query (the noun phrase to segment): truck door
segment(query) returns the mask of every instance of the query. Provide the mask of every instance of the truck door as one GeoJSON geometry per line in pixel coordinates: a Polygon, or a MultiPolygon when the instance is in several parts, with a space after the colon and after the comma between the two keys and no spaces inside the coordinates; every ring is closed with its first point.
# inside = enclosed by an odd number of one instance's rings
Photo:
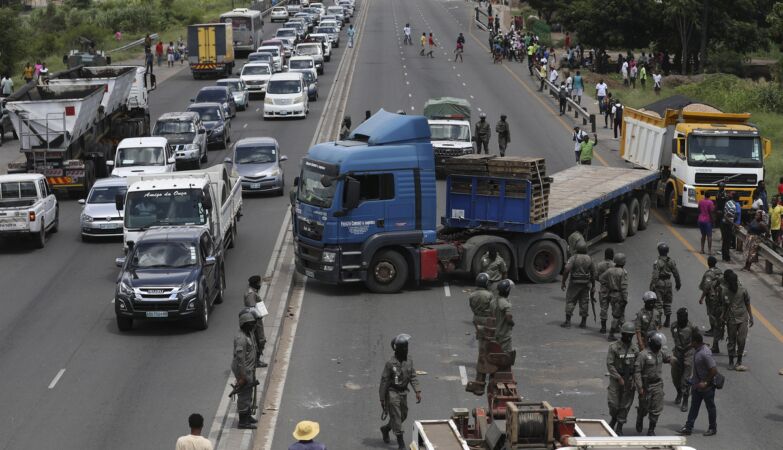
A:
{"type": "Polygon", "coordinates": [[[198,62],[201,63],[210,62],[214,63],[217,62],[215,36],[215,27],[213,26],[198,27],[198,62]]]}
{"type": "Polygon", "coordinates": [[[212,240],[208,233],[202,233],[200,240],[200,255],[202,267],[205,277],[205,284],[210,291],[207,298],[207,303],[217,290],[217,285],[216,274],[218,273],[217,264],[207,265],[205,259],[209,256],[213,256],[217,257],[212,240]]]}
{"type": "Polygon", "coordinates": [[[363,242],[368,236],[389,231],[397,231],[390,222],[389,211],[394,209],[390,207],[395,201],[395,175],[391,173],[356,173],[351,176],[360,183],[360,200],[359,205],[340,220],[339,225],[340,230],[339,234],[341,242],[363,242]]]}

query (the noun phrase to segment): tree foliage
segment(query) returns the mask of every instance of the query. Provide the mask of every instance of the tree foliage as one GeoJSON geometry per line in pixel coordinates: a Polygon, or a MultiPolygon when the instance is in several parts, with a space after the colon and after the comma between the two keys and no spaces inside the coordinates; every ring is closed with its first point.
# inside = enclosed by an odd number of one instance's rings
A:
{"type": "Polygon", "coordinates": [[[562,13],[562,20],[567,29],[575,31],[579,37],[581,43],[601,49],[612,48],[622,48],[626,49],[644,47],[648,46],[653,35],[653,31],[657,28],[658,18],[655,0],[574,0],[567,5],[562,13]]]}
{"type": "Polygon", "coordinates": [[[3,74],[12,74],[19,59],[24,53],[24,46],[23,35],[18,17],[18,12],[10,8],[0,8],[0,42],[3,44],[0,47],[0,69],[3,74]]]}

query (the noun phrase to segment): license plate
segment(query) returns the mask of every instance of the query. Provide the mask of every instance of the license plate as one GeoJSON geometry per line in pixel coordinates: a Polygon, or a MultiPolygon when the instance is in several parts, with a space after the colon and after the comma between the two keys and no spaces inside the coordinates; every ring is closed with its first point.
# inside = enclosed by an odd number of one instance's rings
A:
{"type": "Polygon", "coordinates": [[[6,222],[4,223],[0,223],[0,229],[12,229],[23,228],[22,224],[13,222],[6,222]]]}
{"type": "Polygon", "coordinates": [[[305,270],[305,274],[307,277],[314,278],[315,276],[314,272],[311,270],[305,270]]]}
{"type": "Polygon", "coordinates": [[[287,115],[290,113],[287,111],[282,111],[278,113],[281,115],[287,115]]]}
{"type": "Polygon", "coordinates": [[[250,186],[251,189],[260,189],[261,185],[261,183],[251,183],[250,186]]]}
{"type": "Polygon", "coordinates": [[[100,229],[115,229],[119,228],[119,224],[107,223],[102,223],[100,224],[99,225],[100,229]]]}
{"type": "Polygon", "coordinates": [[[166,311],[147,311],[146,313],[146,317],[151,318],[164,318],[168,317],[168,312],[166,311]]]}

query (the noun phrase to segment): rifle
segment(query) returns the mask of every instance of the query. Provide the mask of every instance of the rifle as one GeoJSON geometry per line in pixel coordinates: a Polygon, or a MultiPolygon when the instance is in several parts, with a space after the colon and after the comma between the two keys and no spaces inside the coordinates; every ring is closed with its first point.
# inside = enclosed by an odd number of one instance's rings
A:
{"type": "Polygon", "coordinates": [[[594,322],[595,323],[597,322],[596,315],[595,302],[596,304],[595,294],[593,289],[591,289],[590,292],[590,299],[591,303],[594,322]]]}
{"type": "MultiPolygon", "coordinates": [[[[248,387],[247,383],[243,385],[238,384],[234,385],[235,384],[231,384],[232,390],[227,397],[232,398],[238,393],[242,390],[248,387]]],[[[255,390],[256,386],[260,385],[260,382],[258,380],[254,380],[249,386],[252,388],[255,390]]]]}

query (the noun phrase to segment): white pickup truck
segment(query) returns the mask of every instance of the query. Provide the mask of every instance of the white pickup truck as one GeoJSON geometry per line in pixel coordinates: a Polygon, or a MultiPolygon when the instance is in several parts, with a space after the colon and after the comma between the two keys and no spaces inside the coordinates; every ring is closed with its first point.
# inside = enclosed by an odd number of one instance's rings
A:
{"type": "Polygon", "coordinates": [[[43,248],[45,244],[47,231],[56,232],[58,228],[59,216],[59,209],[57,201],[45,177],[40,174],[11,174],[9,175],[0,175],[0,236],[15,236],[26,235],[32,237],[35,248],[43,248]]]}

